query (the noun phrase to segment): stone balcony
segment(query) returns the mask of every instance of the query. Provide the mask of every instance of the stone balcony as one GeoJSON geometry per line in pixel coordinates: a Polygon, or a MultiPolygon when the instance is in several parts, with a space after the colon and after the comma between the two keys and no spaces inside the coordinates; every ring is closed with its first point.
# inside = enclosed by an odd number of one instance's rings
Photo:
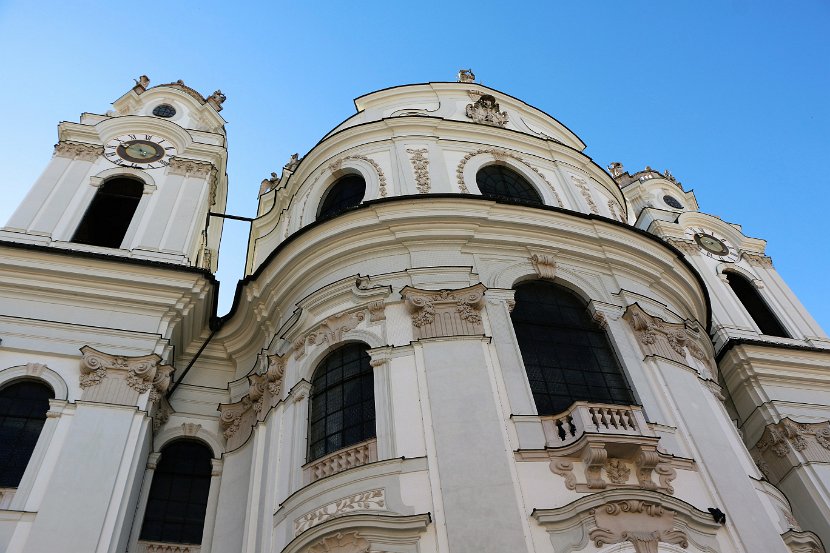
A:
{"type": "Polygon", "coordinates": [[[606,435],[655,437],[654,433],[649,427],[640,407],[582,402],[575,402],[567,411],[554,415],[540,417],[546,441],[546,447],[555,448],[560,448],[568,446],[578,441],[587,434],[602,434],[606,435]]]}
{"type": "Polygon", "coordinates": [[[195,544],[179,544],[140,540],[137,544],[136,553],[200,553],[201,549],[201,545],[195,544]]]}
{"type": "Polygon", "coordinates": [[[307,464],[303,467],[304,483],[309,484],[319,479],[356,467],[377,461],[377,442],[376,438],[339,450],[307,464]]]}

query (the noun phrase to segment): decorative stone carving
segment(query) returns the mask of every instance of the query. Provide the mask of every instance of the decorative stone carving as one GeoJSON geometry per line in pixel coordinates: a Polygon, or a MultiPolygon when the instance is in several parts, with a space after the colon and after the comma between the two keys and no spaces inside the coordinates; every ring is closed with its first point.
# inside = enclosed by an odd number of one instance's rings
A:
{"type": "Polygon", "coordinates": [[[690,255],[695,255],[700,253],[700,249],[694,241],[680,238],[666,238],[665,241],[679,250],[685,254],[690,255]]]}
{"type": "Polygon", "coordinates": [[[592,214],[599,214],[598,208],[590,192],[587,182],[584,178],[573,175],[571,175],[571,180],[579,190],[589,207],[592,214]]]}
{"type": "Polygon", "coordinates": [[[363,310],[350,312],[343,312],[329,317],[309,332],[302,338],[298,339],[294,342],[294,351],[295,359],[300,359],[305,353],[306,346],[325,344],[334,344],[340,342],[345,333],[357,327],[365,318],[365,314],[363,310]]]}
{"type": "Polygon", "coordinates": [[[370,548],[369,542],[363,538],[356,532],[349,532],[345,533],[338,533],[332,536],[328,536],[321,539],[307,549],[308,553],[368,553],[370,548]]]}
{"type": "Polygon", "coordinates": [[[96,350],[87,345],[80,349],[83,355],[79,385],[84,389],[83,400],[123,404],[135,404],[139,395],[149,391],[149,400],[152,404],[165,394],[171,383],[174,367],[158,364],[161,359],[157,354],[132,357],[110,355],[96,350]],[[89,390],[98,386],[108,380],[112,381],[103,390],[89,390]],[[125,388],[133,390],[135,394],[130,394],[125,388]]]}
{"type": "Polygon", "coordinates": [[[202,427],[200,424],[194,423],[182,423],[181,427],[183,435],[188,436],[196,436],[202,427]]]}
{"type": "Polygon", "coordinates": [[[552,255],[534,254],[529,258],[532,264],[539,277],[552,280],[555,278],[556,269],[557,265],[555,259],[552,255]]]}
{"type": "Polygon", "coordinates": [[[428,148],[422,148],[418,149],[409,149],[405,150],[410,154],[410,159],[415,176],[417,189],[419,193],[425,194],[430,191],[430,177],[428,168],[429,162],[427,155],[428,153],[428,148]]]}
{"type": "Polygon", "coordinates": [[[682,189],[681,184],[674,176],[671,172],[670,170],[666,169],[665,171],[664,169],[663,177],[667,180],[668,180],[682,189]]]}
{"type": "Polygon", "coordinates": [[[328,520],[351,513],[363,511],[381,511],[386,510],[385,492],[384,488],[377,488],[340,498],[303,515],[294,521],[294,532],[295,536],[328,520]]]}
{"type": "Polygon", "coordinates": [[[141,540],[137,542],[139,548],[138,551],[142,553],[200,553],[201,549],[201,545],[182,544],[155,542],[141,540]]]}
{"type": "Polygon", "coordinates": [[[663,507],[660,503],[637,500],[623,500],[610,502],[593,511],[598,526],[589,533],[589,537],[598,548],[611,544],[629,541],[637,553],[658,553],[658,542],[681,545],[684,549],[688,547],[688,539],[685,532],[674,528],[674,512],[663,507]]]}
{"type": "Polygon", "coordinates": [[[381,300],[370,302],[367,306],[369,313],[369,322],[377,322],[382,321],[386,319],[385,310],[385,303],[381,300]]]}
{"type": "Polygon", "coordinates": [[[206,102],[214,108],[218,112],[223,109],[222,104],[227,100],[226,95],[221,92],[221,90],[216,90],[212,95],[207,98],[206,102]]]}
{"type": "Polygon", "coordinates": [[[43,374],[44,369],[48,369],[47,365],[42,363],[36,362],[30,362],[26,364],[26,374],[30,376],[39,377],[43,374]]]}
{"type": "Polygon", "coordinates": [[[476,123],[502,127],[508,122],[508,116],[507,111],[501,113],[499,105],[494,96],[488,94],[484,94],[474,103],[466,105],[465,114],[476,123]]]}
{"type": "Polygon", "coordinates": [[[486,287],[481,283],[466,288],[454,290],[424,290],[407,286],[401,290],[401,295],[411,312],[413,328],[416,339],[451,336],[470,335],[480,335],[484,333],[480,312],[483,306],[483,298],[486,287]]]}
{"type": "Polygon", "coordinates": [[[605,488],[607,484],[602,477],[602,469],[606,463],[608,453],[603,444],[597,443],[589,443],[587,447],[583,449],[582,455],[582,459],[585,469],[585,475],[587,487],[592,490],[605,488]]]}
{"type": "Polygon", "coordinates": [[[459,69],[457,76],[457,81],[464,83],[473,83],[475,80],[475,75],[471,69],[459,69]]]}
{"type": "Polygon", "coordinates": [[[550,462],[549,468],[553,473],[563,477],[565,480],[565,487],[570,490],[575,490],[577,486],[577,479],[573,472],[574,467],[573,462],[559,459],[555,459],[550,462]]]}
{"type": "Polygon", "coordinates": [[[608,321],[606,316],[604,313],[597,311],[592,314],[592,319],[600,328],[605,329],[608,327],[608,321]]]}
{"type": "Polygon", "coordinates": [[[284,165],[283,169],[292,172],[294,172],[298,166],[300,162],[299,155],[298,153],[293,153],[290,157],[289,161],[284,165]]]}
{"type": "Polygon", "coordinates": [[[304,475],[306,483],[310,483],[324,477],[339,473],[345,470],[377,461],[377,443],[375,438],[347,448],[339,450],[313,462],[308,464],[304,468],[304,475]]]}
{"type": "Polygon", "coordinates": [[[174,412],[172,407],[166,399],[162,398],[158,404],[152,416],[153,422],[153,430],[157,432],[169,419],[170,415],[174,412]]]}
{"type": "Polygon", "coordinates": [[[607,168],[611,175],[615,178],[622,176],[625,170],[623,164],[619,162],[612,162],[607,168]]]}
{"type": "Polygon", "coordinates": [[[686,352],[699,361],[704,368],[701,376],[706,379],[713,379],[716,372],[716,366],[713,356],[710,352],[711,345],[702,333],[682,323],[669,323],[658,317],[654,317],[646,313],[637,303],[629,306],[623,316],[632,327],[642,350],[646,356],[655,355],[670,359],[690,367],[686,352]]]}
{"type": "Polygon", "coordinates": [[[262,180],[258,195],[262,196],[261,195],[268,192],[276,187],[279,181],[279,176],[275,172],[271,172],[271,177],[266,179],[262,180]]]}
{"type": "Polygon", "coordinates": [[[379,193],[380,197],[387,197],[386,181],[386,177],[378,163],[372,159],[364,155],[357,154],[353,154],[338,159],[329,164],[329,169],[333,172],[337,171],[342,167],[342,163],[347,160],[354,159],[361,160],[371,165],[377,174],[379,181],[379,193]]]}
{"type": "Polygon", "coordinates": [[[817,535],[812,532],[806,531],[802,531],[800,529],[791,529],[781,535],[785,543],[792,553],[825,553],[825,550],[820,539],[817,535]]]}
{"type": "Polygon", "coordinates": [[[134,79],[135,84],[134,89],[139,94],[145,91],[149,85],[150,81],[149,77],[145,75],[141,75],[138,79],[134,79]]]}
{"type": "Polygon", "coordinates": [[[79,159],[85,161],[93,161],[103,154],[104,146],[78,142],[62,140],[55,145],[54,150],[54,155],[61,157],[65,157],[73,159],[79,159]]]}
{"type": "Polygon", "coordinates": [[[207,177],[217,170],[212,163],[203,161],[186,159],[178,157],[172,157],[168,169],[171,174],[176,174],[194,177],[207,177]]]}
{"type": "Polygon", "coordinates": [[[558,193],[541,171],[525,162],[521,157],[514,153],[506,150],[495,148],[484,148],[469,153],[464,156],[457,167],[456,172],[457,181],[460,193],[470,193],[464,181],[464,169],[468,161],[477,155],[484,154],[490,154],[497,160],[501,160],[509,158],[517,160],[538,175],[551,191],[557,203],[557,207],[563,207],[562,200],[558,193]]]}
{"type": "Polygon", "coordinates": [[[768,425],[764,431],[760,439],[750,451],[757,464],[762,472],[772,484],[776,484],[788,473],[793,469],[808,463],[830,463],[830,422],[808,423],[798,423],[789,418],[785,418],[778,423],[768,425]]]}
{"type": "Polygon", "coordinates": [[[616,458],[609,458],[606,462],[605,467],[604,467],[610,481],[615,484],[623,484],[627,482],[630,476],[631,470],[624,460],[616,458]]]}
{"type": "Polygon", "coordinates": [[[741,252],[741,258],[744,259],[752,266],[764,268],[773,268],[773,265],[771,257],[759,254],[755,254],[747,252],[741,252]]]}
{"type": "Polygon", "coordinates": [[[617,220],[621,222],[625,222],[625,218],[623,214],[622,209],[616,201],[608,199],[607,206],[612,217],[617,220]]]}

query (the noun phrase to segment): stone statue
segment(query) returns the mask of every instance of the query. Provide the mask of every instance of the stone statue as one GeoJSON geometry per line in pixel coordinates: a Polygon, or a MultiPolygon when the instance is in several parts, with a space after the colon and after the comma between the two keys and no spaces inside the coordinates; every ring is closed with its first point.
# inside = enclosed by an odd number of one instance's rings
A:
{"type": "Polygon", "coordinates": [[[499,105],[493,96],[485,94],[480,97],[474,104],[468,104],[466,107],[466,115],[477,123],[481,123],[489,125],[503,127],[508,120],[508,116],[507,112],[499,112],[499,105]]]}
{"type": "Polygon", "coordinates": [[[145,75],[141,75],[138,79],[134,79],[136,85],[146,89],[150,82],[150,79],[145,75]]]}
{"type": "Polygon", "coordinates": [[[614,178],[621,176],[624,172],[624,165],[620,162],[613,162],[606,167],[614,178]]]}
{"type": "Polygon", "coordinates": [[[467,83],[471,83],[475,81],[475,75],[472,71],[472,69],[462,69],[458,71],[457,78],[458,82],[467,83]]]}
{"type": "Polygon", "coordinates": [[[216,111],[221,111],[223,102],[226,100],[226,96],[220,90],[216,90],[212,95],[207,98],[207,103],[211,105],[216,111]]]}
{"type": "Polygon", "coordinates": [[[299,157],[297,152],[291,155],[289,162],[285,164],[284,169],[292,172],[296,169],[300,162],[299,157]]]}
{"type": "Polygon", "coordinates": [[[259,191],[260,196],[265,193],[273,189],[278,182],[279,178],[275,172],[271,172],[271,177],[262,181],[259,191]]]}

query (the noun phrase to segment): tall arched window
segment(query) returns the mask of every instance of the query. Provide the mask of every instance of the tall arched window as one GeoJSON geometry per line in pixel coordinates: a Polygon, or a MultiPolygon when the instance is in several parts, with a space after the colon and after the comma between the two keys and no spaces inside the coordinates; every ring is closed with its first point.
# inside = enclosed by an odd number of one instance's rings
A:
{"type": "Polygon", "coordinates": [[[207,446],[200,442],[192,440],[177,440],[163,447],[157,467],[154,472],[139,539],[145,540],[181,544],[201,544],[211,478],[211,464],[212,452],[207,446]]]}
{"type": "Polygon", "coordinates": [[[352,343],[339,348],[330,353],[317,367],[312,378],[312,386],[310,398],[309,429],[309,461],[317,459],[337,450],[376,437],[375,420],[374,382],[367,344],[352,343]]]}
{"type": "Polygon", "coordinates": [[[144,185],[141,181],[130,178],[116,178],[104,182],[95,195],[72,239],[73,242],[113,248],[120,248],[143,193],[144,185]]]}
{"type": "Polygon", "coordinates": [[[533,186],[519,174],[502,165],[489,165],[480,169],[476,175],[476,181],[482,195],[496,199],[503,199],[537,205],[543,204],[541,197],[533,186]]]}
{"type": "Polygon", "coordinates": [[[762,333],[768,335],[788,338],[790,337],[776,317],[767,305],[754,286],[744,276],[732,271],[724,271],[729,285],[750,316],[762,333]]]}
{"type": "Polygon", "coordinates": [[[0,390],[0,487],[17,488],[35,447],[49,410],[49,399],[55,398],[53,392],[47,385],[39,382],[26,380],[13,383],[0,390]]]}
{"type": "Polygon", "coordinates": [[[350,174],[339,179],[329,188],[325,194],[318,211],[317,219],[323,219],[337,215],[350,208],[357,206],[364,198],[366,187],[365,181],[360,175],[350,174]]]}
{"type": "Polygon", "coordinates": [[[538,413],[542,415],[556,414],[566,410],[574,401],[581,401],[629,405],[634,403],[633,396],[604,330],[593,321],[583,301],[568,289],[547,281],[532,281],[515,286],[515,305],[511,317],[538,413]]]}

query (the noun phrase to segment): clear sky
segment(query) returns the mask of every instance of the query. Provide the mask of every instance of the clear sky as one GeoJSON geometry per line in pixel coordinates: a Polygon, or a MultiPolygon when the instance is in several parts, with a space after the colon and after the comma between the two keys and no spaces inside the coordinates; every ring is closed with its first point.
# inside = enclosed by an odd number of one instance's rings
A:
{"type": "MultiPolygon", "coordinates": [[[[632,172],[649,165],[658,170],[670,169],[686,189],[694,189],[702,210],[743,226],[746,235],[765,239],[778,271],[824,328],[830,331],[830,300],[823,286],[830,273],[828,249],[830,182],[830,1],[804,0],[797,2],[742,1],[416,2],[252,2],[176,1],[149,3],[0,1],[0,164],[2,168],[0,222],[5,221],[50,159],[59,120],[78,120],[81,111],[103,113],[145,73],[157,84],[181,79],[207,96],[219,87],[228,96],[223,113],[229,138],[229,214],[254,216],[260,180],[280,169],[294,151],[303,155],[330,129],[354,112],[353,98],[374,90],[400,84],[454,80],[457,69],[471,67],[481,83],[511,94],[551,114],[577,133],[588,146],[586,153],[603,166],[619,160],[632,172]]],[[[227,224],[220,257],[221,314],[227,311],[244,263],[246,224],[227,224]]]]}

